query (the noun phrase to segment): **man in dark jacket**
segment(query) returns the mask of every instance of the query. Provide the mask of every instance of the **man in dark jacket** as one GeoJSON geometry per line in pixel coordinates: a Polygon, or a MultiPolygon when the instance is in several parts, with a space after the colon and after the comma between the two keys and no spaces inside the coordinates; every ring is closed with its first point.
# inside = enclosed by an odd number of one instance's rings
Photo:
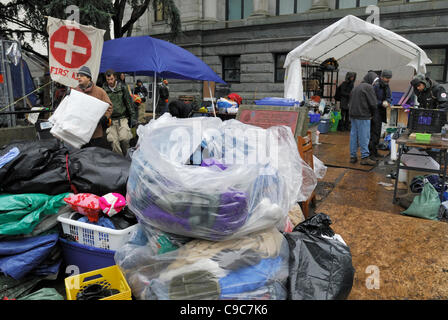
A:
{"type": "Polygon", "coordinates": [[[166,112],[168,112],[168,108],[169,90],[168,82],[166,79],[159,83],[157,89],[159,98],[158,101],[157,108],[157,112],[158,114],[162,114],[166,112]]]}
{"type": "Polygon", "coordinates": [[[387,123],[387,108],[392,102],[392,98],[391,91],[389,85],[390,80],[392,77],[392,71],[388,70],[383,70],[380,77],[376,80],[373,86],[376,94],[377,100],[377,107],[375,113],[372,118],[371,123],[371,130],[370,135],[369,150],[371,158],[382,158],[379,154],[377,149],[381,135],[382,123],[387,123]]]}
{"type": "Polygon", "coordinates": [[[350,163],[357,163],[357,151],[359,145],[361,152],[361,160],[360,164],[365,165],[375,165],[376,161],[370,159],[369,156],[370,155],[368,146],[370,138],[370,122],[377,106],[377,101],[375,92],[373,86],[373,84],[377,76],[375,72],[369,72],[363,79],[362,83],[355,87],[352,92],[349,104],[349,113],[351,122],[350,145],[350,163]]]}
{"type": "Polygon", "coordinates": [[[446,91],[442,86],[435,81],[427,77],[422,74],[418,74],[411,82],[411,84],[414,88],[414,93],[416,94],[419,105],[419,108],[426,109],[448,109],[448,99],[446,91]]]}
{"type": "Polygon", "coordinates": [[[351,92],[353,89],[356,78],[356,72],[347,72],[345,79],[346,80],[341,83],[339,91],[339,95],[341,112],[341,127],[343,131],[349,130],[350,126],[349,111],[349,101],[351,92]]]}

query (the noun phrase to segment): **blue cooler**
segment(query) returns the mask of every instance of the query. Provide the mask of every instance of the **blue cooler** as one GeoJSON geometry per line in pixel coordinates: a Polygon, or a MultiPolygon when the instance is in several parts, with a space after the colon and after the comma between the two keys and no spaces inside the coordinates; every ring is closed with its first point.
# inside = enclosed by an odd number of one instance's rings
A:
{"type": "Polygon", "coordinates": [[[328,133],[328,132],[330,128],[330,123],[331,119],[321,119],[318,126],[317,130],[321,133],[323,134],[328,133]]]}

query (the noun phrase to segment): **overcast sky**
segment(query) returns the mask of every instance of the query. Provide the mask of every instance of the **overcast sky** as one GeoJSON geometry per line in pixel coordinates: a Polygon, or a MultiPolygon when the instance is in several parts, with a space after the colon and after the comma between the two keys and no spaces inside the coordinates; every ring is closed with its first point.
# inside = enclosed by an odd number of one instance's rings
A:
{"type": "MultiPolygon", "coordinates": [[[[42,43],[42,41],[37,41],[33,43],[31,40],[31,36],[27,35],[25,37],[26,42],[27,42],[32,46],[35,51],[41,54],[46,55],[47,55],[47,52],[46,43],[42,43]]],[[[0,0],[1,3],[4,4],[11,2],[10,0],[0,0]]],[[[18,27],[14,24],[10,24],[8,25],[12,28],[15,28],[18,27]]]]}

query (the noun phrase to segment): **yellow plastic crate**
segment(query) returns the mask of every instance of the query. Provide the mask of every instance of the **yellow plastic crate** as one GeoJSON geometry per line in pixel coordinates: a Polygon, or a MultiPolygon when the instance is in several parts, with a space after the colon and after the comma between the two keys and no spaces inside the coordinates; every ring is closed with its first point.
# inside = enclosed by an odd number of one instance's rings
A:
{"type": "Polygon", "coordinates": [[[86,286],[97,283],[111,289],[117,289],[121,292],[119,293],[99,300],[132,300],[131,290],[121,270],[117,264],[106,268],[99,269],[65,278],[65,284],[67,300],[76,300],[77,293],[85,288],[86,286]]]}

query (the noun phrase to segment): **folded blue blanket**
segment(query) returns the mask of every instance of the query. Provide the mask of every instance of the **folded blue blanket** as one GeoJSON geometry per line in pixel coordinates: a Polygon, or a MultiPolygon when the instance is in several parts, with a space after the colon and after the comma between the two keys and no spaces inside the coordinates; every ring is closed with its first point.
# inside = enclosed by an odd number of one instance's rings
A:
{"type": "Polygon", "coordinates": [[[49,234],[49,235],[27,238],[22,240],[4,241],[0,242],[0,271],[9,276],[17,280],[19,280],[41,264],[50,253],[53,247],[57,244],[58,238],[58,234],[49,234]]]}

